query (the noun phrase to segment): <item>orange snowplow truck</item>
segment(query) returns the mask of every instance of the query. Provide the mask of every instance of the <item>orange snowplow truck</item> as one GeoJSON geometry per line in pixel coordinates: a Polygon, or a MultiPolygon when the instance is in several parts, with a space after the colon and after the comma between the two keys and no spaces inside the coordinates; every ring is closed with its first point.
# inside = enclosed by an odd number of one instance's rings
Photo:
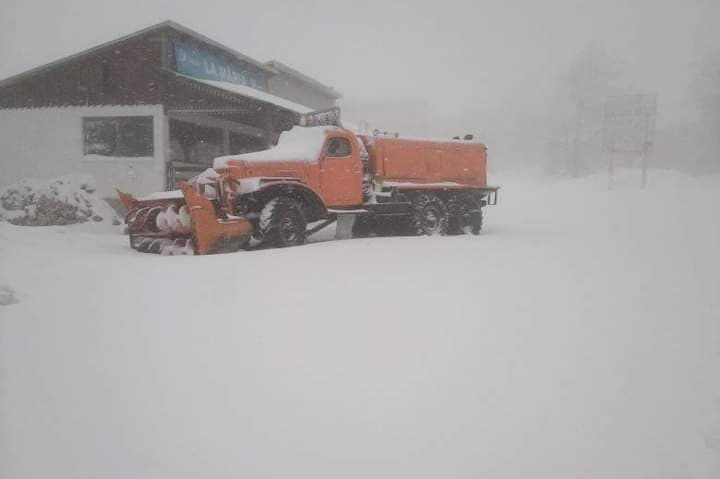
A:
{"type": "Polygon", "coordinates": [[[487,186],[486,146],[470,138],[449,140],[408,139],[395,136],[357,134],[340,126],[321,125],[308,127],[297,126],[281,134],[278,145],[265,151],[215,158],[213,167],[181,186],[181,190],[154,194],[140,200],[119,191],[120,197],[128,211],[126,219],[132,247],[140,251],[167,254],[206,254],[235,251],[245,247],[282,247],[302,244],[308,236],[336,221],[345,237],[396,234],[416,235],[479,234],[482,227],[482,207],[496,204],[498,187],[487,186]]]}

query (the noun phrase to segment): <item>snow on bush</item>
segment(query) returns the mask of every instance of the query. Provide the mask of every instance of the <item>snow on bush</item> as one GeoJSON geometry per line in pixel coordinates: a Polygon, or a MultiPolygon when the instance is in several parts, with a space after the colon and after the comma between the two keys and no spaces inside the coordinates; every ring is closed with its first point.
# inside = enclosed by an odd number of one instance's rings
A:
{"type": "Polygon", "coordinates": [[[14,184],[0,188],[0,220],[5,220],[17,225],[34,226],[65,225],[88,222],[104,222],[116,225],[121,223],[111,207],[95,194],[94,180],[92,176],[84,174],[64,176],[45,181],[30,179],[24,179],[14,184]]]}
{"type": "Polygon", "coordinates": [[[18,300],[14,290],[10,287],[5,285],[0,285],[0,306],[3,306],[18,303],[18,300]]]}

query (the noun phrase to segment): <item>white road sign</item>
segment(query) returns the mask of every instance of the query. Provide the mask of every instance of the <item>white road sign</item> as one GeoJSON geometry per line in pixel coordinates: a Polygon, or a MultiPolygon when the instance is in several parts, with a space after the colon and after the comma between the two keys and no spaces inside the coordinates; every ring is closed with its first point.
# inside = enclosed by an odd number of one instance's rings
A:
{"type": "Polygon", "coordinates": [[[648,95],[633,95],[611,96],[606,97],[604,112],[604,146],[606,151],[613,153],[643,153],[651,149],[653,144],[657,111],[657,95],[648,95]]]}

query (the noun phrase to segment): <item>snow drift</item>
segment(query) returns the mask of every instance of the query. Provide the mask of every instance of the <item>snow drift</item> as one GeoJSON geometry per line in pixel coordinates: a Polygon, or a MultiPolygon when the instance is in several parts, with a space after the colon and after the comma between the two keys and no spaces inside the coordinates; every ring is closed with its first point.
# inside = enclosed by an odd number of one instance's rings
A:
{"type": "Polygon", "coordinates": [[[720,255],[720,179],[695,179],[651,171],[648,189],[640,192],[637,172],[629,172],[611,193],[603,175],[577,180],[543,180],[516,176],[492,179],[504,187],[500,205],[489,210],[485,230],[480,236],[357,239],[309,244],[302,247],[199,257],[164,257],[133,252],[122,235],[81,231],[80,225],[31,229],[0,222],[0,284],[12,284],[20,296],[19,304],[0,308],[0,478],[198,479],[203,478],[586,479],[720,478],[720,255]]]}
{"type": "Polygon", "coordinates": [[[32,179],[25,179],[11,185],[0,188],[0,220],[5,220],[17,225],[34,226],[65,225],[88,222],[88,221],[118,225],[120,222],[112,208],[95,194],[95,182],[93,176],[82,174],[64,176],[45,181],[32,179]]]}

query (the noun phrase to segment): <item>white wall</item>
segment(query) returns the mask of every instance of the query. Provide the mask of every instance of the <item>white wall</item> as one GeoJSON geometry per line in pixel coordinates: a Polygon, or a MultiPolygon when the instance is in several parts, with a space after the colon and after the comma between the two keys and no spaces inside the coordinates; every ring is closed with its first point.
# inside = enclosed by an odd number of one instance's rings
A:
{"type": "Polygon", "coordinates": [[[26,177],[45,179],[77,172],[89,173],[95,177],[98,190],[101,196],[108,198],[115,197],[115,188],[141,195],[164,189],[165,175],[165,134],[166,124],[161,105],[71,107],[0,110],[0,187],[26,177]],[[132,158],[116,158],[100,156],[84,156],[82,120],[83,116],[138,116],[154,116],[154,157],[132,158]]]}

